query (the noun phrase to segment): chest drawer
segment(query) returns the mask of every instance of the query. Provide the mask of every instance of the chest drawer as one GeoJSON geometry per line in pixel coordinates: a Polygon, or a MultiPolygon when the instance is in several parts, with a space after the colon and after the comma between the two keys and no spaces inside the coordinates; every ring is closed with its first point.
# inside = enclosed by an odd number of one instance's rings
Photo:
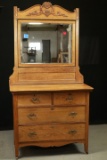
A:
{"type": "Polygon", "coordinates": [[[19,125],[33,124],[38,123],[49,123],[53,122],[55,123],[59,122],[57,123],[74,122],[85,122],[86,117],[85,116],[85,107],[83,106],[84,107],[80,106],[82,107],[55,107],[54,110],[51,110],[51,108],[25,108],[27,109],[23,108],[19,108],[18,111],[18,121],[19,125]]]}
{"type": "Polygon", "coordinates": [[[54,104],[57,105],[62,105],[60,104],[65,105],[69,104],[76,105],[85,105],[86,103],[86,96],[85,92],[79,91],[67,91],[63,92],[55,92],[53,97],[54,101],[54,104]]]}
{"type": "Polygon", "coordinates": [[[18,97],[18,106],[35,106],[38,105],[36,106],[41,105],[51,105],[51,93],[32,93],[28,94],[19,94],[18,97]]]}
{"type": "Polygon", "coordinates": [[[44,125],[28,126],[20,126],[19,129],[19,142],[25,142],[23,141],[29,142],[42,141],[53,140],[51,141],[59,140],[57,141],[62,140],[80,140],[85,138],[85,125],[83,124],[62,124],[64,125],[58,124],[60,125],[56,124],[53,124],[49,125],[44,125]]]}

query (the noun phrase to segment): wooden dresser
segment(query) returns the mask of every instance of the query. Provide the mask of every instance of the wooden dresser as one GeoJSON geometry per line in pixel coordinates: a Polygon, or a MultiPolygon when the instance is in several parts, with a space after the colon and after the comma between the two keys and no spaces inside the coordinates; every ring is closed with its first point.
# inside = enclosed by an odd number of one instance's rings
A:
{"type": "MultiPolygon", "coordinates": [[[[84,145],[85,152],[88,153],[88,134],[89,112],[89,96],[90,92],[93,88],[89,86],[83,82],[83,77],[79,71],[78,61],[79,43],[79,8],[72,12],[68,11],[61,7],[56,5],[53,5],[49,2],[45,2],[41,5],[36,5],[27,9],[28,10],[21,11],[16,7],[14,7],[14,58],[14,69],[13,73],[10,77],[9,82],[10,90],[13,96],[14,123],[14,134],[15,154],[17,158],[19,155],[19,148],[26,146],[31,146],[50,147],[61,146],[72,143],[83,143],[84,145]],[[35,62],[31,63],[27,62],[26,57],[22,51],[27,40],[28,44],[30,40],[23,39],[22,35],[24,34],[25,28],[24,24],[30,23],[31,22],[36,22],[46,23],[45,28],[47,23],[57,24],[57,28],[62,26],[62,22],[64,25],[64,29],[66,28],[66,24],[71,24],[68,26],[72,26],[72,33],[69,34],[67,43],[73,47],[64,51],[67,53],[68,57],[62,57],[68,60],[63,63],[57,61],[56,63],[42,63],[35,62]],[[73,39],[71,41],[70,35],[73,39]],[[24,59],[25,61],[21,60],[24,59]]],[[[31,32],[29,32],[29,38],[32,34],[32,30],[36,30],[31,28],[31,32]]],[[[57,51],[57,55],[54,59],[58,58],[58,49],[57,51]]],[[[58,29],[57,34],[61,37],[58,29]]],[[[62,45],[58,48],[62,49],[62,45]]],[[[65,32],[62,34],[67,34],[65,32]]],[[[54,27],[54,25],[50,28],[54,27]]]]}

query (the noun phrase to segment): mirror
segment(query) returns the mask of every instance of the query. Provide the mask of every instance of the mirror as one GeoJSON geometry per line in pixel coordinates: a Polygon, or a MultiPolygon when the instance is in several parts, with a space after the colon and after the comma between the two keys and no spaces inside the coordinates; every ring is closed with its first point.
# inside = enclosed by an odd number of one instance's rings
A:
{"type": "Polygon", "coordinates": [[[23,22],[20,27],[21,31],[21,44],[20,42],[21,48],[21,63],[63,63],[71,63],[72,61],[72,50],[71,46],[72,32],[72,24],[66,24],[60,23],[62,24],[56,23],[33,23],[23,22]]]}

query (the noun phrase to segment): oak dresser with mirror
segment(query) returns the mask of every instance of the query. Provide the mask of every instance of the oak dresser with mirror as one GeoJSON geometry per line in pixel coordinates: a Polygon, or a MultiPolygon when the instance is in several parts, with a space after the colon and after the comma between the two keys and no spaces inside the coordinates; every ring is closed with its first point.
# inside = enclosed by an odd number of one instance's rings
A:
{"type": "Polygon", "coordinates": [[[10,76],[9,81],[10,92],[12,93],[13,99],[14,121],[14,134],[15,154],[17,158],[19,155],[19,148],[26,146],[52,147],[56,147],[66,145],[72,143],[83,143],[84,145],[85,152],[88,152],[88,134],[89,112],[89,99],[90,91],[94,88],[84,83],[84,79],[79,70],[79,9],[77,8],[71,12],[57,5],[54,5],[50,2],[44,2],[42,5],[38,4],[31,7],[22,11],[16,6],[14,8],[14,65],[13,74],[10,76]]]}

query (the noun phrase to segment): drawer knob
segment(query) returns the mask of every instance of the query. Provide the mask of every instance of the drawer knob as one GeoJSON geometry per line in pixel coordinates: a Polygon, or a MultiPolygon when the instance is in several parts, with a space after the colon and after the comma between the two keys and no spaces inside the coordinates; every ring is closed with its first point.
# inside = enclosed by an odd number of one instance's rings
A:
{"type": "Polygon", "coordinates": [[[36,132],[32,132],[28,133],[28,136],[31,137],[31,138],[36,136],[37,135],[36,132]]]}
{"type": "Polygon", "coordinates": [[[67,133],[70,134],[74,135],[78,132],[75,130],[71,130],[67,133]]]}
{"type": "Polygon", "coordinates": [[[74,117],[78,114],[76,112],[72,112],[68,115],[74,117]]]}
{"type": "Polygon", "coordinates": [[[32,120],[33,119],[37,116],[33,113],[31,113],[27,115],[28,118],[32,120]]]}

